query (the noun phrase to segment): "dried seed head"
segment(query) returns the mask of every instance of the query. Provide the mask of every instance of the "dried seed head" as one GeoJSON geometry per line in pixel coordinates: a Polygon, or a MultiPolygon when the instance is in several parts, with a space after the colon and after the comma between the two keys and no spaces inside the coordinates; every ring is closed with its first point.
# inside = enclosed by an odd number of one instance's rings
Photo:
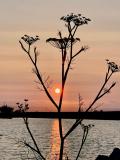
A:
{"type": "Polygon", "coordinates": [[[77,26],[83,25],[84,24],[88,24],[89,21],[91,21],[91,19],[85,17],[80,14],[76,14],[70,13],[72,14],[69,14],[66,16],[61,17],[60,19],[68,23],[72,22],[77,26]]]}

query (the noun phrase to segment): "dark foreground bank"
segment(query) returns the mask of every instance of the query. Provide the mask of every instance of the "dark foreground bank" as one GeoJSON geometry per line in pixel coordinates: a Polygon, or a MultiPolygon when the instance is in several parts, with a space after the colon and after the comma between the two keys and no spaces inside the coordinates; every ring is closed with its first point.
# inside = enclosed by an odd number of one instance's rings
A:
{"type": "Polygon", "coordinates": [[[120,160],[120,149],[118,148],[114,148],[112,152],[109,156],[104,155],[100,155],[95,159],[98,160],[120,160]]]}
{"type": "Polygon", "coordinates": [[[0,118],[19,118],[25,116],[29,117],[30,118],[58,118],[59,116],[65,119],[79,119],[77,118],[86,119],[90,119],[105,120],[120,120],[120,111],[115,111],[111,112],[79,112],[81,113],[75,112],[63,112],[59,114],[56,112],[27,112],[25,113],[15,112],[7,114],[8,113],[0,113],[0,118]]]}

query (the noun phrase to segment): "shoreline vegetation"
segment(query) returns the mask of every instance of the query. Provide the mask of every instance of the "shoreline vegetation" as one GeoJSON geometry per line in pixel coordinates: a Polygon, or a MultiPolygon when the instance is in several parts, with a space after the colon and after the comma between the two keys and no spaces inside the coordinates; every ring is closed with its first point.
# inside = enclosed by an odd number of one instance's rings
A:
{"type": "Polygon", "coordinates": [[[6,113],[0,113],[0,118],[20,118],[24,117],[33,118],[52,118],[50,119],[58,118],[59,115],[60,116],[64,119],[76,119],[81,118],[81,119],[85,118],[83,119],[104,120],[120,120],[120,111],[107,111],[105,112],[102,111],[98,112],[63,112],[59,113],[60,115],[56,112],[30,112],[22,113],[18,112],[6,113]]]}

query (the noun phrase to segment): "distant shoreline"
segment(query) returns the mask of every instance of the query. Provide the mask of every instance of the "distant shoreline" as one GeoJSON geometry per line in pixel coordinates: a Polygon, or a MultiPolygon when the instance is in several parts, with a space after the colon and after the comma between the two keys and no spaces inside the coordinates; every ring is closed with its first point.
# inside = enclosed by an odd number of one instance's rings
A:
{"type": "Polygon", "coordinates": [[[29,118],[58,118],[59,116],[63,118],[64,119],[79,119],[77,118],[85,119],[89,119],[104,120],[120,120],[120,111],[111,111],[107,112],[79,112],[81,113],[75,112],[62,112],[59,114],[56,112],[25,112],[27,113],[14,112],[10,114],[6,113],[0,113],[0,118],[18,118],[26,116],[29,118]]]}

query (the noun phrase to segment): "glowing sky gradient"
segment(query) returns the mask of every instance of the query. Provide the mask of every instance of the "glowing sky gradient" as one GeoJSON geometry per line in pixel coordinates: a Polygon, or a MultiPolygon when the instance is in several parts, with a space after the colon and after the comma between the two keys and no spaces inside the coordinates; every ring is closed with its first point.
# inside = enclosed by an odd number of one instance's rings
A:
{"type": "MultiPolygon", "coordinates": [[[[33,82],[37,79],[33,73],[32,75],[32,67],[26,56],[20,47],[18,42],[21,36],[25,34],[30,34],[31,36],[38,35],[40,36],[40,42],[36,43],[40,52],[39,63],[42,73],[49,75],[53,81],[53,87],[51,92],[57,101],[59,94],[57,96],[54,91],[55,87],[59,87],[60,79],[60,55],[59,51],[48,44],[46,44],[45,40],[50,37],[56,37],[59,30],[65,32],[64,23],[58,19],[68,13],[80,13],[87,17],[91,18],[92,21],[88,25],[80,27],[76,35],[82,40],[82,44],[86,44],[91,48],[82,54],[73,66],[74,69],[70,72],[65,92],[64,105],[64,110],[71,111],[78,109],[78,93],[80,93],[84,99],[87,106],[95,96],[104,79],[105,71],[106,67],[105,60],[107,58],[114,61],[120,65],[120,0],[50,0],[0,0],[0,78],[0,105],[6,103],[15,106],[16,102],[22,102],[24,98],[28,98],[32,110],[37,111],[53,111],[54,109],[44,93],[37,89],[37,85],[33,82]]],[[[117,84],[110,95],[105,96],[100,103],[104,103],[101,109],[110,110],[120,110],[120,75],[116,74],[113,78],[113,81],[117,81],[117,84]]]]}

